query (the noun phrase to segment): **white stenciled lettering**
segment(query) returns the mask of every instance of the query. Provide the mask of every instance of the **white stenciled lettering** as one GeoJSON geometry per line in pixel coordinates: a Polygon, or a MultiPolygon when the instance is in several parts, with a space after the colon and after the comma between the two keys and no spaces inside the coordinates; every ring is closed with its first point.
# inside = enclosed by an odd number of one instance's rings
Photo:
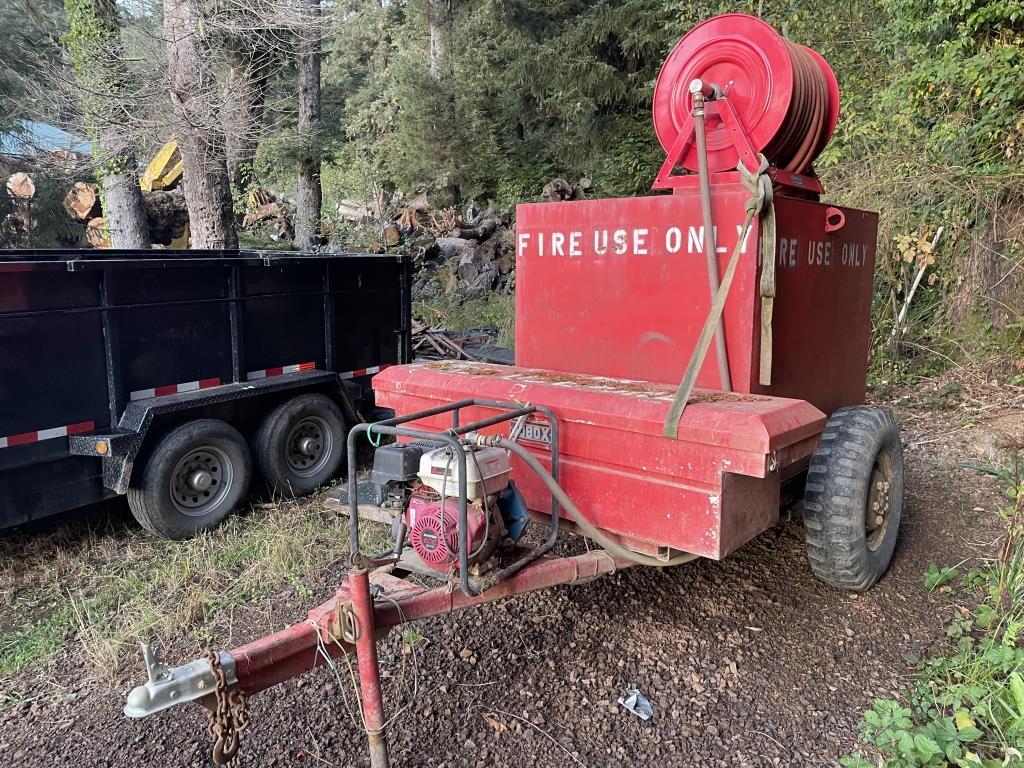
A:
{"type": "Polygon", "coordinates": [[[673,254],[678,253],[682,246],[682,231],[677,227],[671,227],[666,231],[665,238],[665,247],[668,253],[673,254]]]}
{"type": "MultiPolygon", "coordinates": [[[[703,226],[698,227],[690,226],[688,232],[688,238],[687,249],[689,253],[701,253],[704,249],[704,242],[705,230],[703,226]]],[[[712,227],[712,234],[713,241],[716,253],[724,253],[728,252],[728,248],[724,245],[718,245],[718,227],[712,227]]],[[[745,247],[746,240],[743,249],[745,253],[745,247]]]]}
{"type": "Polygon", "coordinates": [[[635,255],[647,255],[646,238],[649,232],[649,229],[635,229],[633,232],[633,251],[635,255]]]}
{"type": "Polygon", "coordinates": [[[615,245],[614,252],[617,255],[621,255],[625,254],[628,248],[627,230],[619,229],[613,233],[613,241],[615,245]]]}
{"type": "Polygon", "coordinates": [[[538,236],[538,256],[544,256],[544,233],[539,231],[538,236]]]}
{"type": "Polygon", "coordinates": [[[609,234],[607,230],[594,231],[594,252],[599,256],[603,255],[607,252],[609,240],[609,234]]]}
{"type": "Polygon", "coordinates": [[[523,256],[526,250],[530,236],[530,233],[519,233],[518,236],[517,256],[523,256]]]}
{"type": "Polygon", "coordinates": [[[822,241],[809,241],[807,247],[807,261],[808,265],[817,266],[824,266],[828,267],[832,265],[831,256],[831,243],[822,241]]]}
{"type": "Polygon", "coordinates": [[[844,243],[842,249],[841,260],[843,265],[857,267],[865,266],[867,262],[867,245],[855,243],[844,243]]]}
{"type": "Polygon", "coordinates": [[[551,245],[552,255],[557,256],[564,256],[563,246],[565,241],[565,237],[564,233],[558,232],[554,232],[551,236],[551,245]]]}
{"type": "Polygon", "coordinates": [[[569,257],[582,257],[581,244],[582,233],[578,231],[572,231],[569,236],[569,257]]]}

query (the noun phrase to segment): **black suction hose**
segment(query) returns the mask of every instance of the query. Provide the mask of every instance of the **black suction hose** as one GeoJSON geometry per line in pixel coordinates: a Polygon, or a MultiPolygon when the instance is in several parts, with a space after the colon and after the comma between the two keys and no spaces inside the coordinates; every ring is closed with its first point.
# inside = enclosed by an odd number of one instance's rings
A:
{"type": "Polygon", "coordinates": [[[478,444],[502,448],[515,454],[527,464],[542,481],[559,503],[569,514],[575,524],[583,531],[585,535],[598,543],[612,555],[642,565],[656,567],[674,566],[694,560],[699,556],[688,553],[682,553],[666,560],[635,552],[624,547],[607,536],[587,520],[551,474],[545,469],[531,452],[517,443],[498,435],[482,435],[475,433],[469,433],[466,438],[478,444]]]}

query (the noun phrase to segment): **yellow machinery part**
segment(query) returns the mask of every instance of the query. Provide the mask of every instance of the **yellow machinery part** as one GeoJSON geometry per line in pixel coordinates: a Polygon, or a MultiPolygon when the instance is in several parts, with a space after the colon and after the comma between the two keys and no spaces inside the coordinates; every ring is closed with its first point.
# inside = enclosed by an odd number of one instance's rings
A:
{"type": "Polygon", "coordinates": [[[159,150],[147,166],[140,179],[140,188],[145,191],[168,190],[173,188],[181,179],[183,172],[183,165],[176,140],[172,138],[159,150]]]}

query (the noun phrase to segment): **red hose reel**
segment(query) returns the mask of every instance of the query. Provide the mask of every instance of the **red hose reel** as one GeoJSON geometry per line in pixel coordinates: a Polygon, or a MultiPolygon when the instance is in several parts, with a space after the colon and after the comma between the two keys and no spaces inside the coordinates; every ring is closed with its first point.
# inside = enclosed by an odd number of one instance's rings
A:
{"type": "Polygon", "coordinates": [[[751,156],[762,152],[773,167],[789,174],[805,174],[831,137],[839,116],[840,93],[836,77],[827,62],[814,50],[788,41],[766,22],[747,14],[726,14],[706,20],[683,37],[668,56],[658,78],[653,97],[653,117],[657,137],[668,155],[653,188],[680,186],[672,174],[677,164],[690,171],[698,170],[697,152],[693,139],[693,99],[689,85],[696,79],[715,89],[707,110],[707,159],[709,172],[733,171],[742,158],[750,171],[757,167],[751,156]]]}

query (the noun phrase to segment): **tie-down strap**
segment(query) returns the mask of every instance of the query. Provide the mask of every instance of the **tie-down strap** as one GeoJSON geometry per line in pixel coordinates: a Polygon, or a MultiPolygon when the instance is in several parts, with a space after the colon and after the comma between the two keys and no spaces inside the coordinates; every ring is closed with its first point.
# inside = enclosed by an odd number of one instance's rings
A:
{"type": "MultiPolygon", "coordinates": [[[[761,289],[763,295],[766,288],[770,288],[769,308],[775,292],[774,267],[774,212],[772,204],[772,186],[770,178],[767,174],[768,164],[764,156],[760,154],[761,166],[755,173],[748,172],[741,163],[738,168],[745,184],[752,194],[745,204],[746,217],[726,270],[680,384],[677,390],[665,421],[663,433],[666,437],[678,438],[678,425],[704,362],[715,330],[720,322],[744,244],[749,234],[754,218],[766,210],[771,221],[771,257],[764,263],[771,265],[770,281],[766,283],[763,271],[761,289]]],[[[771,364],[770,331],[769,326],[767,361],[769,378],[771,364]]],[[[762,374],[765,363],[765,344],[762,327],[762,374]]],[[[764,299],[762,299],[762,326],[764,321],[764,299]]],[[[766,258],[762,249],[761,258],[766,258]]]]}

